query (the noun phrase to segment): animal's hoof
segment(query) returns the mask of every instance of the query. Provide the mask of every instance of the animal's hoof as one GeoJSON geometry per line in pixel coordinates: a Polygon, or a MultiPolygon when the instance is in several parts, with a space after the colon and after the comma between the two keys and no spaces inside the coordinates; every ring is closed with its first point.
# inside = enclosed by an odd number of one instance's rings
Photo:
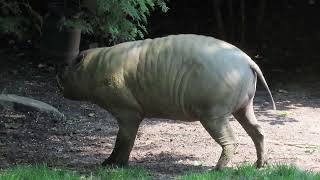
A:
{"type": "Polygon", "coordinates": [[[268,162],[266,161],[257,161],[256,160],[255,165],[257,169],[264,168],[267,164],[268,166],[268,162]]]}
{"type": "Polygon", "coordinates": [[[120,162],[116,162],[112,160],[108,159],[106,159],[101,165],[105,167],[113,167],[111,168],[123,167],[127,166],[127,163],[120,162]]]}
{"type": "Polygon", "coordinates": [[[101,164],[101,166],[107,167],[105,166],[110,166],[111,164],[108,160],[107,158],[106,160],[104,160],[101,164]]]}
{"type": "Polygon", "coordinates": [[[214,168],[209,171],[211,171],[216,172],[214,171],[219,171],[223,169],[223,167],[219,166],[215,166],[214,168]]]}

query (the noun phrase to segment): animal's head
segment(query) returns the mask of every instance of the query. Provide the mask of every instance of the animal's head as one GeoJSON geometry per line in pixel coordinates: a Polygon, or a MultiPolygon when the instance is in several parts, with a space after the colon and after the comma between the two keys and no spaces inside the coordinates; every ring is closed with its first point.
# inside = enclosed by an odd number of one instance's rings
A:
{"type": "Polygon", "coordinates": [[[86,68],[83,68],[83,62],[87,57],[87,56],[91,51],[92,50],[87,50],[81,52],[75,57],[67,61],[62,64],[58,65],[58,70],[57,75],[56,77],[58,86],[64,97],[73,100],[86,100],[87,93],[85,92],[88,92],[88,83],[89,78],[86,76],[88,75],[85,71],[86,68]]]}

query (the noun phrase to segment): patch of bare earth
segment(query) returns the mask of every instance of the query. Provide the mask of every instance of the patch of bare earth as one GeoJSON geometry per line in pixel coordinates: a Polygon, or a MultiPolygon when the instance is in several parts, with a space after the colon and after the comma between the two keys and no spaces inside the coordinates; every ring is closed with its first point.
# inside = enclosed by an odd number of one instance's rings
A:
{"type": "MultiPolygon", "coordinates": [[[[3,168],[19,164],[34,164],[45,163],[51,166],[65,167],[82,171],[89,171],[94,168],[99,167],[101,162],[111,153],[117,131],[116,121],[104,110],[90,103],[69,101],[63,98],[56,87],[54,75],[54,68],[47,64],[41,66],[37,63],[20,62],[20,67],[14,57],[3,56],[7,58],[13,58],[10,64],[0,64],[0,92],[15,94],[34,98],[52,105],[66,115],[67,119],[62,122],[46,115],[35,112],[14,112],[4,109],[0,109],[0,167],[3,168]]],[[[259,89],[256,95],[255,102],[256,115],[266,134],[266,150],[269,163],[276,164],[280,163],[293,164],[305,170],[320,171],[320,85],[318,81],[306,82],[297,83],[285,83],[280,86],[271,84],[278,111],[272,111],[267,94],[263,89],[259,89]]],[[[199,122],[188,122],[154,119],[146,119],[141,125],[130,159],[130,166],[141,167],[148,170],[156,177],[165,179],[186,173],[187,171],[202,172],[212,168],[218,160],[221,150],[220,146],[212,139],[199,122]]],[[[229,165],[234,166],[246,163],[254,163],[256,159],[255,149],[252,141],[240,126],[238,122],[231,118],[231,123],[239,142],[239,146],[236,154],[229,165]]]]}

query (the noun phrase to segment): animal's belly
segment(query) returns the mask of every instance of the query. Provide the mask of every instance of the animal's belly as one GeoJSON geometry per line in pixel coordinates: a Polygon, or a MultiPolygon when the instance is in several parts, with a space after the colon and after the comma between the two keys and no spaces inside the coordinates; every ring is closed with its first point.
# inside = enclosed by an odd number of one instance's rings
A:
{"type": "Polygon", "coordinates": [[[150,109],[150,108],[145,110],[145,117],[150,118],[156,118],[167,119],[185,121],[197,121],[199,120],[197,116],[189,110],[183,110],[179,107],[165,106],[158,106],[158,109],[154,104],[154,107],[150,109]]]}
{"type": "Polygon", "coordinates": [[[172,112],[147,112],[145,116],[145,117],[150,118],[157,118],[166,119],[177,120],[191,122],[200,120],[196,116],[189,113],[185,113],[181,111],[174,112],[170,111],[172,112]]]}

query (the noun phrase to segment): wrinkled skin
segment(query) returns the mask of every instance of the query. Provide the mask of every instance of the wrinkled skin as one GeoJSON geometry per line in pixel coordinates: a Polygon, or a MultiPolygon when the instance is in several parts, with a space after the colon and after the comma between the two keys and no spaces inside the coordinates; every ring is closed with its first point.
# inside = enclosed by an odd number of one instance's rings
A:
{"type": "Polygon", "coordinates": [[[247,132],[255,144],[257,155],[256,167],[261,167],[265,164],[264,141],[264,134],[262,129],[257,123],[253,109],[253,98],[255,93],[257,77],[261,80],[269,93],[274,104],[270,91],[259,68],[247,55],[237,48],[225,42],[209,37],[194,35],[177,35],[161,38],[123,43],[112,47],[91,49],[80,53],[71,66],[66,67],[58,77],[58,81],[65,97],[74,100],[83,100],[95,103],[109,111],[117,120],[119,129],[112,154],[104,161],[102,165],[126,165],[135,140],[139,125],[144,117],[153,117],[175,119],[186,121],[200,121],[211,136],[222,148],[221,156],[215,168],[220,169],[226,166],[236,149],[237,143],[229,123],[229,116],[233,115],[247,132]]]}

